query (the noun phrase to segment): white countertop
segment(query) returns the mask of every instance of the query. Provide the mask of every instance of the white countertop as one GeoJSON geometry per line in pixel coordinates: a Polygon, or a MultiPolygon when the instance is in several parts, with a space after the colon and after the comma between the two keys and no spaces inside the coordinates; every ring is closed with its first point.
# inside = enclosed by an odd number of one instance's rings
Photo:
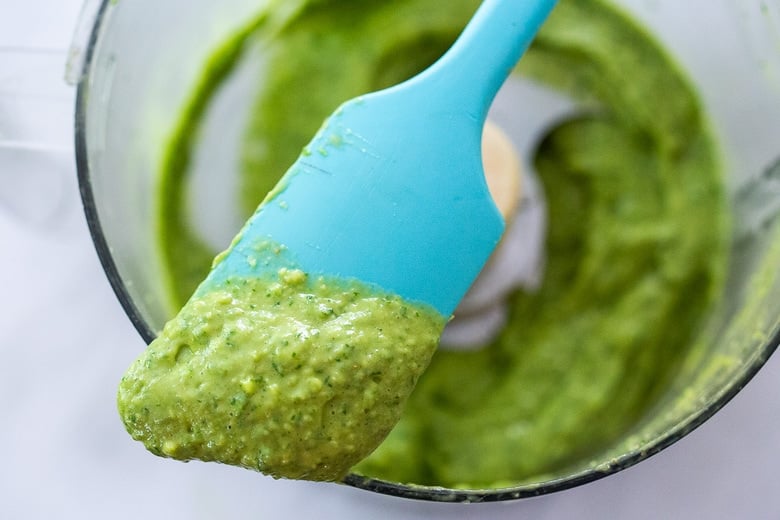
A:
{"type": "MultiPolygon", "coordinates": [[[[212,464],[175,462],[152,456],[126,434],[115,410],[114,398],[120,375],[145,346],[119,305],[99,265],[80,206],[72,156],[62,149],[47,181],[36,180],[37,191],[24,189],[33,177],[22,168],[0,163],[0,182],[6,198],[0,198],[0,286],[2,290],[0,320],[0,518],[158,519],[173,518],[418,518],[655,519],[659,518],[780,519],[780,493],[777,488],[780,459],[780,360],[776,355],[742,393],[706,424],[670,448],[633,468],[586,486],[540,498],[507,503],[474,505],[433,504],[386,497],[338,485],[277,481],[249,471],[212,464]],[[19,208],[34,208],[45,195],[49,216],[44,225],[30,221],[19,208]]],[[[79,8],[80,0],[40,0],[36,2],[0,1],[0,47],[66,49],[79,8]]],[[[52,122],[53,141],[70,131],[52,122]]],[[[0,143],[7,124],[0,101],[0,143]]],[[[0,98],[10,72],[0,69],[0,98]]],[[[60,92],[66,103],[73,92],[63,87],[60,92]]]]}

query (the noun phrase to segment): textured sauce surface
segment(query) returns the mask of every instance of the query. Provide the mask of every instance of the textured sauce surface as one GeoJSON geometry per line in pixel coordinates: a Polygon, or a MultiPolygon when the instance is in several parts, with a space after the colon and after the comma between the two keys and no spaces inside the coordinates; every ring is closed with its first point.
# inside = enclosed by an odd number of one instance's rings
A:
{"type": "Polygon", "coordinates": [[[381,293],[361,284],[321,278],[310,282],[302,271],[282,271],[277,279],[229,279],[223,289],[211,290],[192,298],[124,375],[120,385],[117,405],[128,432],[155,454],[182,460],[198,459],[242,466],[277,477],[317,480],[339,480],[357,462],[369,454],[399,420],[404,404],[434,352],[445,320],[434,311],[405,303],[399,297],[381,293]]]}

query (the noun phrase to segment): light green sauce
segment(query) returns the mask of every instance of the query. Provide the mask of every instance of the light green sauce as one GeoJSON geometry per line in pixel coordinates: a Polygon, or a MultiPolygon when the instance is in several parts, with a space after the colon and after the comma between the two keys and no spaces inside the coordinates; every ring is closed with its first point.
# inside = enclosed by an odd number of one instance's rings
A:
{"type": "MultiPolygon", "coordinates": [[[[581,101],[580,113],[542,132],[534,160],[548,199],[549,223],[546,272],[542,288],[534,294],[519,292],[512,297],[510,323],[494,342],[475,352],[437,352],[409,402],[400,423],[375,452],[354,468],[357,473],[393,481],[456,487],[487,488],[555,476],[619,443],[655,403],[697,339],[702,323],[721,294],[727,258],[728,218],[717,151],[695,91],[674,62],[646,32],[604,0],[561,0],[517,72],[581,101]]],[[[298,11],[286,24],[259,17],[213,54],[174,134],[161,177],[160,245],[169,272],[173,297],[180,306],[207,273],[213,254],[188,226],[185,199],[189,162],[197,143],[198,127],[217,89],[249,46],[261,45],[268,63],[244,143],[242,193],[247,216],[278,180],[322,122],[344,99],[404,80],[436,59],[452,42],[478,5],[478,0],[298,1],[298,11]]],[[[236,378],[231,371],[208,380],[211,386],[236,378]]],[[[326,358],[317,365],[328,373],[339,368],[326,358]]],[[[412,373],[397,365],[398,377],[412,373]]]]}
{"type": "Polygon", "coordinates": [[[357,283],[321,278],[310,282],[301,270],[281,271],[277,279],[231,279],[224,287],[191,299],[126,373],[119,386],[118,407],[127,431],[155,454],[185,460],[216,461],[252,469],[277,477],[316,480],[337,480],[376,448],[398,421],[404,405],[435,350],[445,320],[434,311],[357,283]]]}

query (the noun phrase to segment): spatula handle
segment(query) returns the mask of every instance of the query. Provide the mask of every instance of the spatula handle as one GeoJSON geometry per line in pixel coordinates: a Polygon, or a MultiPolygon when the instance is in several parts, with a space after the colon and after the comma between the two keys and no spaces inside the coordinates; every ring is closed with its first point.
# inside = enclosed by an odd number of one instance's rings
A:
{"type": "Polygon", "coordinates": [[[558,0],[484,0],[456,42],[438,62],[428,70],[426,75],[438,76],[436,83],[446,82],[452,95],[446,97],[459,106],[464,107],[476,117],[484,120],[488,109],[497,92],[532,41],[540,27],[556,4],[558,0]]]}

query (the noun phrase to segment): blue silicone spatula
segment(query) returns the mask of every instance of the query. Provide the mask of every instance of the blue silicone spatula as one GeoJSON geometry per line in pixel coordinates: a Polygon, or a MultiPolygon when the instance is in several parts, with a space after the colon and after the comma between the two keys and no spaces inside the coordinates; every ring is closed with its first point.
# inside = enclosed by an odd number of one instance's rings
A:
{"type": "Polygon", "coordinates": [[[453,46],[433,65],[407,82],[345,102],[327,121],[255,213],[198,290],[198,294],[220,286],[231,276],[252,277],[295,266],[309,273],[363,281],[414,302],[430,304],[444,316],[450,316],[499,241],[505,225],[486,187],[481,155],[481,137],[488,109],[496,94],[554,6],[557,0],[485,0],[453,46]],[[282,245],[286,254],[266,254],[258,259],[261,243],[282,245]]]}

